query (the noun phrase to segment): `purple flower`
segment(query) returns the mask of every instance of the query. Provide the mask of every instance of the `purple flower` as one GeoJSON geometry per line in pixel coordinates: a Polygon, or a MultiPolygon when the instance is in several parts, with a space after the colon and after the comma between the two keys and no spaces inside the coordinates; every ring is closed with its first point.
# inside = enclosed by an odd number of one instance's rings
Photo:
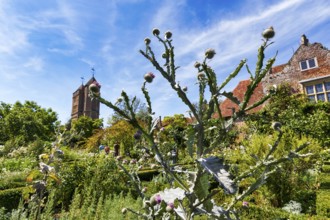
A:
{"type": "Polygon", "coordinates": [[[150,200],[151,205],[155,205],[160,204],[162,200],[160,195],[159,194],[155,194],[157,195],[152,196],[150,200]]]}
{"type": "Polygon", "coordinates": [[[155,199],[156,199],[157,204],[160,204],[162,200],[159,194],[157,194],[155,199]]]}
{"type": "Polygon", "coordinates": [[[249,207],[249,203],[247,201],[243,201],[242,204],[243,207],[249,207]]]}
{"type": "Polygon", "coordinates": [[[174,203],[171,202],[167,204],[166,211],[168,212],[172,212],[175,206],[174,207],[174,203]]]}

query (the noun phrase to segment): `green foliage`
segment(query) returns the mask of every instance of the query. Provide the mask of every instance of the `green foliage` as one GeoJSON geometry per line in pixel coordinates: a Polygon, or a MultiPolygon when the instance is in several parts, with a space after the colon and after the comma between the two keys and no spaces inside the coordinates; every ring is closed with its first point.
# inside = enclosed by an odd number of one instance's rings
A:
{"type": "Polygon", "coordinates": [[[129,185],[126,184],[128,177],[118,170],[115,160],[104,156],[105,155],[95,156],[91,156],[85,155],[85,158],[80,158],[75,161],[70,162],[63,166],[60,173],[61,183],[57,189],[56,195],[57,203],[62,203],[63,207],[68,207],[76,189],[80,193],[87,185],[94,189],[92,190],[99,195],[102,193],[106,196],[112,194],[127,193],[129,190],[129,185]]]}
{"type": "Polygon", "coordinates": [[[17,147],[28,143],[38,139],[45,140],[49,140],[54,138],[55,130],[57,122],[57,114],[50,109],[46,109],[42,108],[32,101],[26,101],[24,104],[17,102],[13,105],[6,104],[2,102],[0,106],[0,114],[1,118],[0,127],[0,143],[4,143],[10,140],[17,140],[17,147]]]}
{"type": "Polygon", "coordinates": [[[316,209],[317,215],[326,217],[330,218],[330,207],[329,203],[330,199],[330,191],[328,190],[319,190],[317,193],[317,198],[316,209]]]}
{"type": "Polygon", "coordinates": [[[0,190],[0,208],[3,207],[8,211],[12,211],[10,210],[15,209],[18,207],[20,200],[22,196],[22,191],[26,188],[24,187],[18,187],[20,188],[15,188],[3,190],[0,190]]]}
{"type": "Polygon", "coordinates": [[[120,144],[120,150],[125,153],[130,153],[131,150],[133,150],[134,143],[134,139],[133,137],[136,130],[134,127],[125,120],[118,120],[109,127],[105,129],[103,137],[103,141],[105,145],[112,147],[117,143],[120,144]]]}
{"type": "Polygon", "coordinates": [[[330,102],[320,102],[314,103],[309,101],[307,97],[303,95],[293,93],[289,85],[284,84],[279,86],[275,95],[270,100],[269,104],[259,113],[249,116],[250,120],[248,121],[249,125],[255,128],[259,131],[267,133],[271,132],[271,123],[274,121],[278,121],[282,123],[282,125],[293,131],[299,135],[307,135],[318,140],[323,146],[330,146],[330,138],[328,134],[330,133],[330,102]]]}
{"type": "Polygon", "coordinates": [[[75,120],[72,120],[70,133],[71,135],[67,141],[68,142],[69,142],[72,147],[75,146],[79,146],[84,145],[85,141],[94,134],[97,130],[101,128],[103,124],[103,120],[101,119],[93,119],[87,116],[82,116],[75,120]]]}

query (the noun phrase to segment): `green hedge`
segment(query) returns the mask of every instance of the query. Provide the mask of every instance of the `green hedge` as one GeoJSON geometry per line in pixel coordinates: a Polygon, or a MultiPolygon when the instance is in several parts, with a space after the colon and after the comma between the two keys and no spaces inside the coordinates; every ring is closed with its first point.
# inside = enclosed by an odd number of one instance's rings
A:
{"type": "Polygon", "coordinates": [[[11,182],[0,182],[0,190],[12,189],[15,188],[22,187],[26,186],[26,181],[18,182],[20,181],[15,181],[11,182]]]}
{"type": "Polygon", "coordinates": [[[8,211],[12,211],[10,210],[15,209],[18,207],[22,194],[23,190],[27,187],[18,187],[20,188],[16,188],[3,190],[0,191],[0,208],[3,207],[8,211]]]}
{"type": "Polygon", "coordinates": [[[330,175],[326,173],[322,173],[320,177],[320,189],[330,189],[330,175]]]}
{"type": "Polygon", "coordinates": [[[330,165],[328,164],[324,164],[322,167],[322,172],[326,173],[330,173],[330,165]]]}
{"type": "Polygon", "coordinates": [[[138,175],[141,181],[150,181],[155,177],[153,176],[157,176],[159,173],[160,172],[156,169],[152,169],[148,170],[142,170],[138,172],[138,175]]]}
{"type": "Polygon", "coordinates": [[[317,195],[316,205],[316,209],[317,215],[322,216],[324,216],[330,218],[330,190],[318,190],[317,195]]]}

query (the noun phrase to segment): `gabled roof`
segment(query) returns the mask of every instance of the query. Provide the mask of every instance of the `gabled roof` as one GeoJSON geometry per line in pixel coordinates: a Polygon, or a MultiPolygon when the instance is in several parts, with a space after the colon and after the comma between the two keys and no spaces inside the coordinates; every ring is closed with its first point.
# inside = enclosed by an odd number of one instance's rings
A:
{"type": "MultiPolygon", "coordinates": [[[[229,99],[225,99],[220,105],[220,109],[222,114],[222,117],[229,117],[233,115],[233,111],[235,111],[236,112],[239,108],[239,106],[230,100],[229,99]]],[[[241,102],[243,101],[248,85],[252,82],[249,80],[244,80],[239,82],[239,83],[233,91],[233,96],[237,97],[237,99],[241,102]]],[[[261,83],[259,83],[259,84],[252,95],[248,103],[248,107],[249,106],[260,100],[264,97],[263,87],[261,83]]],[[[259,106],[247,112],[249,113],[253,113],[259,111],[262,107],[263,106],[259,106]]],[[[217,115],[214,116],[217,117],[217,115]]]]}

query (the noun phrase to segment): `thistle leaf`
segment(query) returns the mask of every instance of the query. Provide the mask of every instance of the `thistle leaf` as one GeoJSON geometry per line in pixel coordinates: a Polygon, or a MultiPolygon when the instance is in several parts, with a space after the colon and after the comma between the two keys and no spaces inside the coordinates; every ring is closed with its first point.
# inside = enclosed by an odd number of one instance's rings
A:
{"type": "MultiPolygon", "coordinates": [[[[199,201],[202,201],[208,196],[209,192],[209,182],[207,173],[202,171],[200,168],[197,173],[195,184],[193,190],[197,197],[199,201]]],[[[208,211],[211,211],[213,207],[213,205],[209,199],[203,202],[203,204],[204,208],[208,211]]]]}
{"type": "Polygon", "coordinates": [[[224,96],[233,102],[238,105],[240,105],[240,102],[237,97],[234,96],[232,92],[227,92],[225,91],[220,94],[224,96]]]}
{"type": "Polygon", "coordinates": [[[208,172],[219,182],[221,186],[227,193],[232,194],[236,192],[237,191],[237,187],[234,182],[230,177],[230,175],[227,170],[226,170],[222,160],[215,156],[211,156],[211,157],[205,159],[203,158],[198,159],[198,161],[201,165],[208,172]]]}
{"type": "Polygon", "coordinates": [[[167,189],[168,188],[164,189],[166,190],[156,193],[160,195],[161,199],[167,203],[173,202],[177,199],[179,200],[183,200],[185,197],[185,191],[183,189],[179,188],[173,188],[167,189]]]}

